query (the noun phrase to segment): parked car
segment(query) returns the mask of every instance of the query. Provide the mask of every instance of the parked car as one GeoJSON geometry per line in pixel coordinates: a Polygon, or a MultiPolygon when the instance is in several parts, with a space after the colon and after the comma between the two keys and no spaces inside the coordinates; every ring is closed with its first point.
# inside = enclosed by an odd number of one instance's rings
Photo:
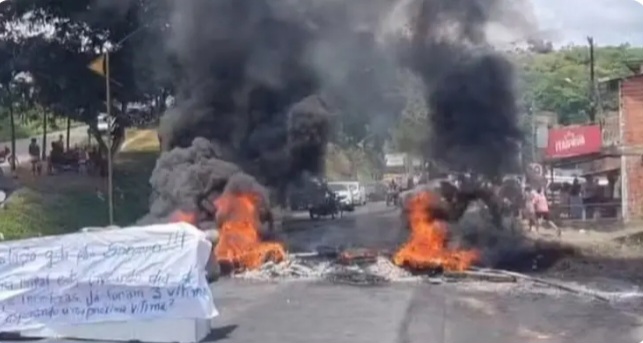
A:
{"type": "Polygon", "coordinates": [[[352,211],[354,210],[354,205],[353,196],[349,187],[347,183],[341,182],[329,182],[328,186],[332,192],[336,194],[341,207],[343,210],[352,211]]]}
{"type": "Polygon", "coordinates": [[[336,181],[328,184],[343,184],[347,186],[349,191],[350,195],[351,202],[353,206],[360,206],[366,204],[367,201],[365,188],[357,181],[336,181]]]}

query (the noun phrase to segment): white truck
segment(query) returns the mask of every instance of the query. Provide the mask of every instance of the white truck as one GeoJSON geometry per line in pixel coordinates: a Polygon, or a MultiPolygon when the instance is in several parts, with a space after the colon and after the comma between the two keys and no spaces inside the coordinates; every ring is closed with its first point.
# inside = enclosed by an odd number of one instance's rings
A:
{"type": "Polygon", "coordinates": [[[412,158],[409,154],[405,153],[387,153],[385,156],[385,167],[383,181],[387,183],[393,180],[400,186],[406,186],[408,178],[412,175],[413,169],[413,163],[412,158]]]}

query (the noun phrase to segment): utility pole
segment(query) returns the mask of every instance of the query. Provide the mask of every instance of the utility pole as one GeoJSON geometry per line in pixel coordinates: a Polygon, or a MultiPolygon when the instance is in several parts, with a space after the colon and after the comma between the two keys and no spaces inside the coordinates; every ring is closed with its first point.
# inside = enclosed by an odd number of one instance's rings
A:
{"type": "Polygon", "coordinates": [[[587,37],[589,45],[589,60],[590,82],[590,93],[589,91],[590,99],[590,111],[589,115],[590,121],[593,125],[596,121],[596,107],[595,84],[595,70],[594,47],[594,41],[592,37],[587,37]]]}
{"type": "Polygon", "coordinates": [[[531,161],[536,163],[537,159],[537,127],[535,103],[535,99],[531,100],[530,116],[531,140],[531,161]]]}
{"type": "MultiPolygon", "coordinates": [[[[106,113],[108,124],[108,134],[106,138],[108,170],[108,206],[109,224],[114,225],[114,208],[113,185],[113,158],[112,154],[114,141],[112,135],[115,123],[114,117],[112,119],[111,98],[111,91],[110,87],[111,83],[116,81],[111,80],[110,75],[109,48],[104,46],[105,52],[87,66],[92,70],[105,78],[106,98],[106,113]]],[[[122,39],[113,45],[113,46],[117,47],[133,36],[139,33],[149,25],[148,23],[131,32],[122,39]]]]}
{"type": "Polygon", "coordinates": [[[113,177],[112,140],[112,133],[114,120],[111,115],[111,103],[110,80],[110,73],[109,52],[106,48],[104,55],[105,67],[104,65],[105,75],[106,99],[106,110],[108,125],[107,146],[108,177],[108,203],[109,225],[114,225],[114,210],[113,187],[113,177]]]}
{"type": "Polygon", "coordinates": [[[107,147],[106,152],[107,156],[108,170],[108,211],[109,225],[113,225],[114,221],[113,183],[112,139],[111,135],[114,121],[111,116],[111,103],[110,74],[109,51],[105,47],[105,52],[89,64],[88,68],[105,78],[105,98],[106,112],[108,127],[105,144],[107,147]]]}

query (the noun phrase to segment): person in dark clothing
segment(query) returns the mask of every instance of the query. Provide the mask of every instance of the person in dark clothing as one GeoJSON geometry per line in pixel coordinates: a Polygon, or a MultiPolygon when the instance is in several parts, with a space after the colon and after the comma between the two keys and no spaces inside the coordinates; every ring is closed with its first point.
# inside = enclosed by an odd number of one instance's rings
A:
{"type": "Polygon", "coordinates": [[[59,149],[63,151],[65,150],[65,146],[64,137],[63,135],[59,135],[58,141],[56,143],[59,149]]]}
{"type": "Polygon", "coordinates": [[[569,193],[572,196],[579,196],[581,192],[581,187],[579,179],[576,177],[575,177],[571,186],[569,193]]]}
{"type": "Polygon", "coordinates": [[[55,169],[64,163],[63,158],[64,160],[64,149],[62,145],[58,142],[51,142],[51,149],[48,161],[47,168],[47,172],[51,175],[55,169]]]}
{"type": "Polygon", "coordinates": [[[42,170],[40,163],[40,148],[35,138],[32,138],[28,150],[30,157],[30,161],[32,165],[32,174],[35,175],[37,174],[40,175],[42,170]]]}
{"type": "Polygon", "coordinates": [[[391,179],[389,183],[389,191],[397,191],[397,185],[394,179],[391,179]]]}

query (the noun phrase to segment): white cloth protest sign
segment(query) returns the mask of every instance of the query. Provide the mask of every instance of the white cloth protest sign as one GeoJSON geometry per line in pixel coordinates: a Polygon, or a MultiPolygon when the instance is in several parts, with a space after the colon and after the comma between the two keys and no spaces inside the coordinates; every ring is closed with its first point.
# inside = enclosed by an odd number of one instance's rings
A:
{"type": "Polygon", "coordinates": [[[187,223],[178,223],[95,232],[86,232],[0,243],[0,332],[39,328],[49,324],[77,324],[162,318],[183,318],[206,319],[218,315],[205,275],[205,268],[211,252],[211,243],[206,240],[204,233],[187,223]]]}

